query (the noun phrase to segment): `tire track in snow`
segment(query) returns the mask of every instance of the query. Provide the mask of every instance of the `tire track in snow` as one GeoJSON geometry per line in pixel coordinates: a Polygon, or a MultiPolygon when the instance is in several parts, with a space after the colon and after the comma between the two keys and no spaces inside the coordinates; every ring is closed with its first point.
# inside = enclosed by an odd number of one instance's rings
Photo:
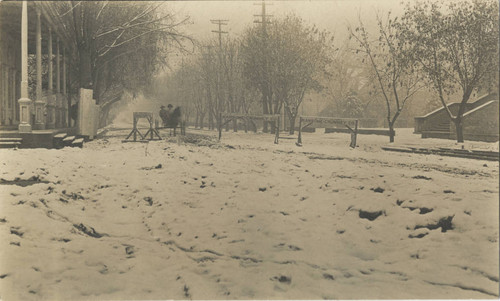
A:
{"type": "Polygon", "coordinates": [[[500,296],[496,293],[493,293],[488,291],[485,289],[476,287],[468,286],[462,284],[456,283],[457,284],[442,283],[424,280],[424,282],[428,283],[432,285],[442,286],[455,287],[463,290],[474,291],[485,294],[491,296],[495,297],[499,297],[500,296]]]}
{"type": "Polygon", "coordinates": [[[463,270],[469,270],[482,276],[494,282],[499,282],[499,280],[498,276],[494,276],[487,273],[478,269],[471,268],[471,267],[456,265],[452,265],[452,266],[460,268],[463,270]]]}

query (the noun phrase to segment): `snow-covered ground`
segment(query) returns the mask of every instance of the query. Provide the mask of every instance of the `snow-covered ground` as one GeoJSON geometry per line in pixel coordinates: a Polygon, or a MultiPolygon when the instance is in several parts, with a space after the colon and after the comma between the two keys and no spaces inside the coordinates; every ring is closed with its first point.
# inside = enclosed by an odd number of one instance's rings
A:
{"type": "MultiPolygon", "coordinates": [[[[284,137],[277,146],[270,134],[224,132],[220,145],[213,137],[215,132],[189,130],[187,137],[147,143],[120,143],[127,131],[110,131],[105,138],[86,143],[83,148],[0,150],[0,199],[0,297],[6,300],[55,299],[333,299],[499,298],[499,162],[382,151],[379,146],[388,144],[388,137],[359,135],[357,149],[349,149],[349,134],[305,133],[302,147],[296,146],[293,137],[284,137]],[[7,184],[15,179],[28,180],[25,186],[7,184]]],[[[498,150],[498,143],[467,142],[459,145],[452,141],[433,139],[422,140],[406,129],[397,131],[396,145],[432,146],[498,150]]]]}

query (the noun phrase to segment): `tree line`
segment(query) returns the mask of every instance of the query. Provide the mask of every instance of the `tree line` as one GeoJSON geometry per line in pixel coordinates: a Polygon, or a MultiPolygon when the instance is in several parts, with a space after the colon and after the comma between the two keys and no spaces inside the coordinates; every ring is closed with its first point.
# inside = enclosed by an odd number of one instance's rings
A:
{"type": "MultiPolygon", "coordinates": [[[[79,87],[94,89],[94,97],[101,108],[101,121],[105,121],[112,105],[122,99],[123,92],[144,93],[159,99],[171,99],[183,106],[185,114],[198,127],[215,128],[219,122],[219,112],[255,114],[276,114],[285,111],[291,132],[305,100],[316,97],[329,104],[326,114],[335,117],[384,117],[391,133],[390,141],[394,141],[394,127],[399,117],[408,113],[408,106],[413,102],[434,99],[444,107],[457,129],[457,141],[463,141],[462,119],[467,103],[474,94],[498,90],[498,2],[491,0],[455,1],[442,4],[437,1],[427,0],[405,4],[403,15],[380,14],[376,16],[376,27],[364,25],[362,17],[348,26],[348,40],[335,39],[331,33],[309,24],[296,15],[274,18],[271,23],[247,27],[241,37],[195,41],[181,31],[188,18],[178,19],[162,2],[80,1],[41,2],[47,12],[69,33],[68,62],[71,67],[69,92],[75,96],[79,87]],[[168,65],[168,55],[174,52],[187,53],[180,67],[157,80],[156,76],[168,65]],[[458,111],[448,109],[447,102],[459,98],[460,103],[458,111]]],[[[272,124],[269,130],[266,123],[264,131],[274,131],[272,124]]]]}
{"type": "MultiPolygon", "coordinates": [[[[132,2],[116,1],[42,1],[37,4],[42,6],[51,19],[66,37],[65,47],[70,81],[68,89],[69,94],[77,98],[79,88],[92,89],[94,98],[101,109],[101,126],[105,123],[112,105],[121,100],[125,92],[135,94],[147,90],[154,77],[167,63],[167,54],[174,49],[184,51],[191,38],[181,31],[182,27],[189,19],[180,19],[164,7],[165,2],[143,1],[132,2]]],[[[47,61],[55,57],[44,57],[43,64],[43,78],[47,77],[47,61]]]]}
{"type": "Polygon", "coordinates": [[[411,2],[406,4],[402,15],[394,16],[390,13],[376,15],[376,28],[366,26],[361,17],[347,27],[348,37],[345,41],[337,41],[330,32],[320,30],[294,14],[275,19],[266,26],[262,24],[248,27],[240,38],[224,38],[221,44],[215,38],[198,42],[194,53],[184,59],[180,68],[163,79],[164,86],[162,93],[182,104],[188,117],[193,121],[195,126],[214,128],[218,125],[219,112],[232,112],[252,114],[276,114],[284,111],[289,121],[290,134],[294,131],[295,120],[306,97],[316,95],[331,105],[331,117],[351,117],[384,116],[390,132],[390,142],[394,141],[394,125],[411,101],[423,101],[421,97],[438,99],[441,106],[445,107],[457,130],[457,141],[463,142],[462,119],[467,103],[475,93],[484,93],[498,90],[498,2],[483,0],[442,3],[433,1],[411,2]],[[448,109],[447,102],[458,99],[460,103],[457,113],[448,109]]]}

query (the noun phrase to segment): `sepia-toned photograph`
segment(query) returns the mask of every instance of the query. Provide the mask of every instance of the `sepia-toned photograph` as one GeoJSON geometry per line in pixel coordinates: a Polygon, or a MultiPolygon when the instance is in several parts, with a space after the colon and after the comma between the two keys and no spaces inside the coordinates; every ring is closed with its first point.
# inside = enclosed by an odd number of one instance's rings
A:
{"type": "Polygon", "coordinates": [[[499,299],[499,0],[331,0],[153,1],[40,1],[0,0],[0,300],[290,300],[499,299]]]}

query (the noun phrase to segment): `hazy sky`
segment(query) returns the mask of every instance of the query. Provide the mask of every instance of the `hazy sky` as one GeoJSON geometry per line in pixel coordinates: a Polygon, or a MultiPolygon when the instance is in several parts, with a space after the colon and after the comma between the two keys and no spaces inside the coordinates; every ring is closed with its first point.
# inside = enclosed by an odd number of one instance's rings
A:
{"type": "MultiPolygon", "coordinates": [[[[367,23],[373,21],[376,11],[384,12],[391,10],[396,14],[402,12],[401,0],[325,0],[323,1],[274,1],[266,2],[266,13],[279,17],[293,12],[308,22],[316,25],[320,28],[329,30],[339,36],[345,36],[347,22],[356,23],[359,12],[367,23]]],[[[210,19],[222,19],[229,20],[228,25],[223,27],[231,36],[238,36],[244,28],[252,24],[259,17],[254,17],[255,14],[261,14],[261,8],[260,1],[177,1],[164,4],[169,8],[175,9],[179,17],[189,15],[193,24],[186,27],[186,31],[192,34],[197,38],[203,38],[217,35],[210,30],[216,30],[216,25],[210,23],[210,19]]]]}
{"type": "MultiPolygon", "coordinates": [[[[266,14],[271,14],[274,18],[293,13],[299,16],[308,23],[313,24],[334,34],[339,43],[347,37],[346,25],[350,23],[356,25],[359,14],[367,27],[374,25],[376,11],[384,13],[390,10],[395,14],[400,14],[403,10],[400,0],[334,0],[312,1],[292,1],[266,1],[266,14]]],[[[196,39],[204,39],[213,38],[218,35],[211,31],[218,29],[216,25],[211,23],[210,19],[220,19],[229,20],[228,25],[223,27],[223,31],[228,31],[230,37],[239,37],[246,27],[256,25],[252,22],[260,18],[253,15],[261,14],[261,1],[174,1],[165,3],[165,8],[170,11],[174,11],[179,19],[190,15],[191,24],[184,26],[183,31],[196,39]]],[[[180,62],[180,57],[173,55],[170,60],[171,66],[175,68],[180,62]]]]}

